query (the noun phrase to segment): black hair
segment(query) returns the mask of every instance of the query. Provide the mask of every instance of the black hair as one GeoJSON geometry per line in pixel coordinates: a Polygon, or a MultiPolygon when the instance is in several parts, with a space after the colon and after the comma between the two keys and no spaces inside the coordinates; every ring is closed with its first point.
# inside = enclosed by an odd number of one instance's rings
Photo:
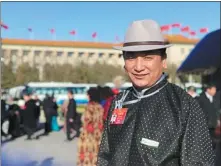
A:
{"type": "Polygon", "coordinates": [[[99,103],[101,101],[100,94],[98,88],[94,87],[91,87],[87,92],[88,96],[89,94],[90,100],[91,102],[95,102],[99,103]]]}
{"type": "Polygon", "coordinates": [[[68,93],[72,95],[73,95],[73,91],[70,89],[68,89],[68,93]]]}
{"type": "Polygon", "coordinates": [[[204,85],[205,89],[209,89],[213,87],[217,87],[216,86],[215,84],[211,82],[211,83],[206,84],[204,85]]]}
{"type": "Polygon", "coordinates": [[[110,97],[114,96],[113,92],[111,88],[107,86],[105,86],[105,88],[104,86],[102,90],[102,94],[104,98],[105,99],[106,99],[110,97]]]}
{"type": "Polygon", "coordinates": [[[196,88],[194,86],[191,86],[187,87],[187,89],[188,91],[193,90],[191,91],[196,91],[196,88]]]}
{"type": "Polygon", "coordinates": [[[30,96],[31,94],[29,91],[25,90],[23,90],[21,94],[23,95],[21,96],[30,96]]]}
{"type": "MultiPolygon", "coordinates": [[[[148,54],[153,54],[160,55],[162,59],[166,59],[167,57],[166,48],[162,48],[162,49],[151,50],[147,51],[136,51],[136,53],[140,53],[145,54],[143,53],[148,54]]],[[[130,52],[132,51],[128,52],[130,51],[123,51],[123,55],[124,59],[127,59],[126,55],[127,57],[127,53],[135,53],[135,51],[130,52]]]]}

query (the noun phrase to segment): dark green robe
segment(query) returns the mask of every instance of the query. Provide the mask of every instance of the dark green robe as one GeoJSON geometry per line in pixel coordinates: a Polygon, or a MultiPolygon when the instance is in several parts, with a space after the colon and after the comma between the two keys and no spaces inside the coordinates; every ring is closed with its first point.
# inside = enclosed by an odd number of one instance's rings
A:
{"type": "Polygon", "coordinates": [[[127,95],[124,101],[123,108],[128,108],[127,114],[124,123],[121,125],[114,125],[110,123],[113,111],[116,105],[116,101],[122,100],[123,93],[120,93],[113,102],[109,112],[108,119],[105,126],[98,156],[98,166],[213,166],[215,156],[212,147],[212,143],[209,132],[204,113],[195,99],[188,95],[184,90],[177,86],[168,82],[165,77],[161,81],[154,86],[139,93],[135,88],[130,88],[126,91],[127,95]]]}

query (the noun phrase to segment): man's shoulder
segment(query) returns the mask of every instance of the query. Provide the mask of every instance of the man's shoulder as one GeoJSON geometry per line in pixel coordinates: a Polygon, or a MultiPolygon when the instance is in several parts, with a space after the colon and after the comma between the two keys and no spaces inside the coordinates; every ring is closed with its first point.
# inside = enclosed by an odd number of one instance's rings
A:
{"type": "Polygon", "coordinates": [[[37,102],[33,99],[31,99],[30,98],[29,103],[34,104],[37,102]]]}
{"type": "Polygon", "coordinates": [[[171,89],[173,94],[175,94],[176,98],[180,98],[179,99],[183,105],[198,105],[197,98],[194,98],[186,92],[186,90],[182,88],[175,84],[171,83],[169,83],[169,85],[171,89]]]}
{"type": "Polygon", "coordinates": [[[193,98],[185,91],[186,90],[177,85],[172,83],[169,83],[169,87],[171,88],[172,92],[176,93],[177,94],[182,98],[184,97],[187,98],[185,97],[189,98],[193,98]]]}
{"type": "Polygon", "coordinates": [[[68,100],[70,101],[69,102],[77,103],[75,102],[77,101],[73,98],[72,98],[68,100]]]}
{"type": "Polygon", "coordinates": [[[177,94],[175,95],[179,97],[181,112],[182,116],[181,117],[184,121],[186,123],[190,115],[193,116],[199,116],[197,115],[202,113],[202,111],[200,105],[197,99],[198,98],[194,98],[185,91],[185,90],[178,86],[174,84],[170,84],[171,88],[175,90],[174,91],[173,94],[177,94]]]}

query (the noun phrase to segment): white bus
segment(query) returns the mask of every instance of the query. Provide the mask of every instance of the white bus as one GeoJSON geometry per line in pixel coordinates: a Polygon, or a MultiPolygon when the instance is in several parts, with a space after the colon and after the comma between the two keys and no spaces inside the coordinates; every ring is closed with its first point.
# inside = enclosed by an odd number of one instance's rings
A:
{"type": "MultiPolygon", "coordinates": [[[[21,95],[22,90],[25,90],[31,93],[32,94],[36,94],[39,98],[39,99],[43,101],[43,98],[44,100],[46,94],[51,95],[49,96],[54,95],[58,105],[61,105],[64,101],[68,99],[67,96],[67,92],[68,90],[72,90],[74,94],[74,98],[75,98],[77,104],[86,104],[88,103],[87,90],[91,87],[97,87],[97,84],[91,84],[79,83],[75,84],[70,82],[63,82],[65,83],[59,82],[31,82],[22,87],[24,88],[20,88],[16,94],[20,94],[21,95]]],[[[10,95],[13,97],[15,96],[10,95]]]]}
{"type": "Polygon", "coordinates": [[[17,87],[10,88],[8,91],[8,96],[15,98],[13,99],[17,98],[18,99],[22,97],[21,94],[21,93],[25,88],[25,86],[15,86],[17,87]]]}
{"type": "MultiPolygon", "coordinates": [[[[119,90],[122,91],[130,87],[132,87],[132,83],[130,82],[124,82],[121,86],[119,90]]],[[[115,88],[115,84],[111,82],[108,82],[103,85],[106,86],[107,86],[111,88],[115,88]]]]}
{"type": "Polygon", "coordinates": [[[185,89],[186,91],[188,87],[193,86],[196,90],[196,92],[199,96],[203,91],[203,87],[201,83],[193,82],[188,82],[186,83],[185,84],[185,89]]]}

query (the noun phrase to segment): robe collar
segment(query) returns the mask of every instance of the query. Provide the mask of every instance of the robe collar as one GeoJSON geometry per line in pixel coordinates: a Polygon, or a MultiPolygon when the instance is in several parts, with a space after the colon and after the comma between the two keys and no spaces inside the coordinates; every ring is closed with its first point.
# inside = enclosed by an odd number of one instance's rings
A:
{"type": "Polygon", "coordinates": [[[163,73],[161,77],[160,76],[159,80],[157,80],[155,84],[150,87],[143,89],[140,91],[137,90],[136,87],[133,86],[132,91],[132,92],[136,98],[143,98],[141,97],[149,94],[154,93],[158,91],[160,89],[166,84],[168,83],[167,80],[167,74],[163,73]]]}
{"type": "Polygon", "coordinates": [[[115,101],[115,108],[122,108],[122,106],[130,104],[133,104],[139,102],[141,99],[149,97],[156,94],[157,93],[162,89],[168,84],[167,77],[167,75],[163,73],[159,80],[152,86],[148,88],[146,88],[140,91],[136,90],[136,88],[134,87],[123,92],[123,94],[120,100],[115,101]],[[129,93],[132,93],[135,98],[136,98],[135,100],[125,101],[126,98],[129,93]]]}

